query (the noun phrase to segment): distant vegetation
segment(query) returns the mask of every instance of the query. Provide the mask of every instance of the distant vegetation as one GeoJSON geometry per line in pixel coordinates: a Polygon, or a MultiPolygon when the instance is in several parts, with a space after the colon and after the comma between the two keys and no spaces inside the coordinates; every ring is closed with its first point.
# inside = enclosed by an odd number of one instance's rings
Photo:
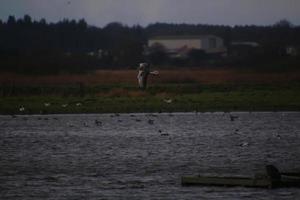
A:
{"type": "Polygon", "coordinates": [[[24,18],[18,19],[11,15],[7,21],[0,21],[0,71],[23,73],[38,74],[77,73],[92,71],[98,69],[126,69],[136,67],[139,62],[146,61],[158,66],[179,67],[223,66],[261,68],[266,69],[289,68],[299,66],[300,26],[294,26],[286,20],[282,20],[270,26],[236,26],[232,27],[228,26],[209,25],[171,24],[161,23],[151,24],[146,27],[136,26],[129,27],[116,22],[108,24],[102,28],[90,26],[82,19],[78,21],[66,19],[56,23],[47,23],[45,19],[39,21],[35,21],[29,16],[25,14],[24,18]],[[224,58],[210,58],[198,52],[191,53],[191,59],[185,60],[171,60],[166,57],[162,49],[154,49],[149,56],[144,54],[144,48],[147,43],[148,38],[160,35],[198,35],[200,34],[213,34],[221,37],[225,40],[225,44],[229,49],[229,56],[224,58]],[[250,41],[260,44],[259,48],[252,50],[238,49],[238,54],[231,53],[237,50],[231,48],[230,43],[234,41],[250,41]],[[287,55],[287,47],[292,47],[298,51],[298,54],[291,56],[287,55]]]}

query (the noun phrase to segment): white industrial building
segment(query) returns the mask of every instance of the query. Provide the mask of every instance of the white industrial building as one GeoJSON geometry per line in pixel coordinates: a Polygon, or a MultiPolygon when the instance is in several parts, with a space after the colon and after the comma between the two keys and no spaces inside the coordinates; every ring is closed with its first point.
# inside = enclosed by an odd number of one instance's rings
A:
{"type": "Polygon", "coordinates": [[[223,39],[217,36],[211,35],[186,36],[185,35],[181,36],[162,36],[154,37],[148,40],[148,47],[150,47],[157,44],[164,46],[168,53],[169,52],[179,52],[183,50],[183,49],[186,51],[194,49],[198,50],[202,50],[209,54],[215,53],[220,54],[226,53],[227,49],[224,45],[224,43],[223,39]]]}

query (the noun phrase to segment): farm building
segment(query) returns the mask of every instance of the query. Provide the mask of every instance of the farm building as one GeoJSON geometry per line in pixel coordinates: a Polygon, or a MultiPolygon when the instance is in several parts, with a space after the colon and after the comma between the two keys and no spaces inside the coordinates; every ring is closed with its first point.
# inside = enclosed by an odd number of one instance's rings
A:
{"type": "Polygon", "coordinates": [[[252,41],[234,41],[230,43],[228,49],[229,53],[229,56],[233,57],[242,58],[246,56],[255,55],[256,55],[260,53],[260,49],[261,45],[259,43],[252,41]]]}
{"type": "Polygon", "coordinates": [[[226,53],[227,50],[225,46],[222,38],[212,35],[199,35],[197,36],[160,36],[152,38],[148,40],[148,47],[152,48],[151,47],[156,45],[160,45],[164,46],[164,47],[168,53],[185,53],[193,49],[196,50],[203,50],[205,53],[210,54],[222,54],[226,53]]]}

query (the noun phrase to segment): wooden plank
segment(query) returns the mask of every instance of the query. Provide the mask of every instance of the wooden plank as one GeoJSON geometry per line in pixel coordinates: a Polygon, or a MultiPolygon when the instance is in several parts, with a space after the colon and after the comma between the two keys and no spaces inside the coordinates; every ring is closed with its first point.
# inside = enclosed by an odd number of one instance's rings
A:
{"type": "Polygon", "coordinates": [[[266,179],[255,179],[239,177],[205,177],[201,176],[193,177],[189,176],[191,177],[182,177],[182,185],[205,185],[224,186],[234,186],[253,187],[271,187],[272,185],[270,180],[266,179]]]}
{"type": "Polygon", "coordinates": [[[260,178],[238,177],[215,177],[195,176],[183,176],[181,182],[183,186],[186,186],[200,185],[213,186],[231,186],[252,187],[270,188],[279,187],[300,187],[300,179],[297,177],[289,177],[283,176],[281,181],[275,181],[271,179],[265,178],[260,178]]]}

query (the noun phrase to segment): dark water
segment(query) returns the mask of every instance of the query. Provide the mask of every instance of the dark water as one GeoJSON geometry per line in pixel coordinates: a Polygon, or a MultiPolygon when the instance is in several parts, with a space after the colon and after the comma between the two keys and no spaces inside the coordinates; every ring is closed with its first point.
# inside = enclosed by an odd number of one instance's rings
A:
{"type": "Polygon", "coordinates": [[[162,114],[80,115],[4,116],[0,116],[0,199],[176,199],[300,199],[300,189],[294,188],[287,188],[270,190],[235,187],[231,188],[215,187],[182,187],[180,183],[181,176],[202,174],[241,175],[251,176],[255,173],[263,172],[265,164],[273,164],[283,171],[300,171],[300,112],[276,112],[262,113],[190,113],[162,114]],[[236,116],[232,122],[230,115],[236,116]]]}

